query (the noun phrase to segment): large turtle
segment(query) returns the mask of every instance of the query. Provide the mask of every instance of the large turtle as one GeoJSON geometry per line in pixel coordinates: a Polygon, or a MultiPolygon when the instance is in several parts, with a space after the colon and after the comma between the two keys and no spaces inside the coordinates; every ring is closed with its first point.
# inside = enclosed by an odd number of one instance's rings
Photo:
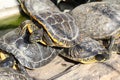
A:
{"type": "Polygon", "coordinates": [[[14,70],[11,68],[6,68],[0,67],[0,80],[32,80],[34,79],[30,78],[31,77],[26,74],[21,73],[23,72],[19,72],[15,70],[14,70]]]}
{"type": "Polygon", "coordinates": [[[74,20],[70,15],[66,13],[60,12],[56,6],[49,0],[19,0],[20,3],[22,8],[24,11],[25,12],[33,19],[38,23],[37,27],[33,27],[32,24],[28,23],[29,24],[24,27],[23,26],[23,30],[27,28],[31,34],[30,40],[33,42],[40,42],[46,45],[53,46],[64,47],[69,48],[67,47],[71,47],[75,45],[80,42],[78,38],[79,34],[79,30],[77,26],[75,24],[74,20]],[[40,35],[41,33],[41,31],[39,31],[39,27],[43,27],[44,32],[42,36],[40,35]],[[37,34],[37,38],[36,36],[37,34]]]}
{"type": "MultiPolygon", "coordinates": [[[[13,55],[15,58],[15,59],[19,61],[19,63],[28,68],[32,69],[40,67],[48,63],[59,53],[59,49],[51,48],[53,47],[44,46],[38,43],[36,43],[32,44],[28,39],[29,39],[29,32],[26,31],[23,35],[23,32],[21,35],[21,27],[20,27],[16,28],[17,29],[10,31],[12,32],[9,32],[0,38],[0,50],[1,50],[9,54],[9,55],[13,55]]],[[[8,59],[7,62],[9,62],[8,59]]],[[[12,61],[11,58],[10,60],[12,61]]]]}
{"type": "Polygon", "coordinates": [[[109,44],[108,48],[110,51],[112,47],[116,38],[117,40],[120,36],[120,6],[116,4],[112,4],[105,2],[91,2],[93,3],[89,3],[81,5],[77,7],[71,11],[71,15],[74,17],[76,24],[77,26],[78,24],[80,35],[81,33],[85,36],[89,36],[93,39],[98,40],[104,40],[108,41],[110,45],[109,44]]]}

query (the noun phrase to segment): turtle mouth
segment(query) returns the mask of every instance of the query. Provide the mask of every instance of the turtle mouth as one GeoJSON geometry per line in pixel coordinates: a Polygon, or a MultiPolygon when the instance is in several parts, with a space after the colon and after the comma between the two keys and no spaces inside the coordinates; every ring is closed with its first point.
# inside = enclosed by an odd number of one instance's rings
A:
{"type": "Polygon", "coordinates": [[[79,62],[87,64],[85,63],[91,63],[100,62],[107,61],[105,60],[109,59],[109,54],[97,54],[97,55],[85,58],[77,60],[79,61],[79,62]]]}

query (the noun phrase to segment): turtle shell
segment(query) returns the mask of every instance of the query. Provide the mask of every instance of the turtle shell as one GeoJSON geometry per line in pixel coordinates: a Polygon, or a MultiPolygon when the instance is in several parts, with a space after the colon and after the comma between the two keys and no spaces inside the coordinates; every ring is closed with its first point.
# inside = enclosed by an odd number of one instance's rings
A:
{"type": "Polygon", "coordinates": [[[22,2],[21,5],[21,6],[25,6],[21,8],[26,11],[24,12],[27,12],[30,16],[31,17],[39,23],[45,30],[49,36],[53,41],[54,42],[54,46],[65,47],[69,47],[73,46],[80,41],[78,40],[79,32],[79,28],[76,26],[75,21],[72,17],[72,16],[67,13],[65,13],[58,11],[59,10],[55,8],[54,10],[52,5],[51,7],[51,4],[48,4],[49,2],[50,1],[46,2],[47,0],[44,1],[40,0],[35,0],[37,1],[31,0],[26,0],[22,2]],[[39,7],[38,5],[39,2],[39,7]]]}
{"type": "Polygon", "coordinates": [[[64,52],[66,53],[61,53],[62,56],[63,54],[63,56],[75,61],[83,63],[89,63],[98,62],[102,62],[108,59],[109,59],[110,54],[109,56],[108,51],[102,44],[95,40],[88,37],[87,37],[83,39],[80,44],[78,44],[75,46],[70,48],[64,49],[64,52]]]}
{"type": "Polygon", "coordinates": [[[27,75],[28,74],[19,73],[18,71],[14,70],[11,68],[0,68],[0,80],[34,80],[27,75]]]}
{"type": "Polygon", "coordinates": [[[75,21],[79,28],[80,32],[80,34],[81,34],[92,37],[93,38],[98,39],[109,38],[111,36],[119,37],[120,27],[120,6],[116,4],[112,4],[104,2],[91,2],[93,3],[89,3],[81,5],[72,10],[72,12],[71,13],[75,20],[75,21]]]}
{"type": "Polygon", "coordinates": [[[50,62],[59,52],[59,50],[58,49],[54,49],[54,48],[44,46],[38,43],[33,44],[29,42],[28,37],[29,39],[29,33],[28,35],[27,30],[25,34],[20,35],[19,33],[21,29],[20,28],[20,27],[16,29],[10,32],[9,32],[2,37],[0,39],[0,49],[15,56],[15,57],[20,63],[21,64],[26,67],[31,69],[40,67],[50,62]]]}

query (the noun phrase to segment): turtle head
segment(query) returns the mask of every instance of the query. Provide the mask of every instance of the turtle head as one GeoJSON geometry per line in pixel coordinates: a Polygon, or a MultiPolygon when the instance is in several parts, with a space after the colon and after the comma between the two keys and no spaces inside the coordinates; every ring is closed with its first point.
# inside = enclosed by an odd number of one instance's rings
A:
{"type": "Polygon", "coordinates": [[[68,58],[78,62],[85,63],[101,62],[102,62],[108,59],[109,57],[109,56],[108,52],[104,46],[103,46],[98,42],[94,40],[87,40],[85,41],[84,41],[77,45],[73,47],[68,49],[67,53],[69,54],[65,55],[69,57],[68,58]]]}

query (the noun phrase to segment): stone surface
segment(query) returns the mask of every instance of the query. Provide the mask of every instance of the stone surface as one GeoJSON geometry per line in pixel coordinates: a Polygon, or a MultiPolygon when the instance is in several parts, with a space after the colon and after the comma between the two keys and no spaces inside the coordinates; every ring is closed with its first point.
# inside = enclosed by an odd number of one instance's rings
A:
{"type": "Polygon", "coordinates": [[[70,62],[66,62],[63,58],[59,57],[56,57],[52,62],[45,66],[44,67],[33,70],[29,70],[29,75],[37,79],[38,80],[49,80],[47,79],[52,80],[120,80],[120,55],[116,54],[112,54],[109,60],[108,60],[104,62],[98,63],[84,64],[80,64],[74,65],[74,64],[70,62]],[[63,75],[57,76],[56,78],[48,79],[51,78],[53,76],[54,76],[62,72],[63,72],[63,71],[65,72],[61,74],[63,75]],[[70,68],[69,68],[70,66],[74,66],[70,68]],[[64,70],[68,69],[69,70],[65,71],[64,70]]]}

